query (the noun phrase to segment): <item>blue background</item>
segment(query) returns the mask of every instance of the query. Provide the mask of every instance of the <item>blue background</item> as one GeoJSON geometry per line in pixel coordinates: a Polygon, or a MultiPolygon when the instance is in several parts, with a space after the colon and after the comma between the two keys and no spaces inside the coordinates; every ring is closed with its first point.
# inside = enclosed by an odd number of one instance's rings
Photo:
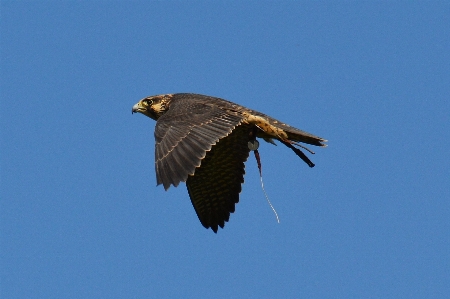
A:
{"type": "Polygon", "coordinates": [[[450,294],[450,103],[450,4],[443,2],[244,2],[31,2],[1,1],[1,298],[444,298],[450,294]],[[246,165],[246,182],[231,220],[217,235],[201,227],[183,184],[166,192],[156,184],[154,169],[154,121],[142,115],[131,115],[131,107],[144,96],[179,92],[192,92],[221,97],[262,112],[329,140],[329,148],[318,148],[311,158],[317,165],[312,170],[286,147],[260,143],[265,188],[281,219],[278,225],[261,189],[256,163],[252,155],[246,165]]]}

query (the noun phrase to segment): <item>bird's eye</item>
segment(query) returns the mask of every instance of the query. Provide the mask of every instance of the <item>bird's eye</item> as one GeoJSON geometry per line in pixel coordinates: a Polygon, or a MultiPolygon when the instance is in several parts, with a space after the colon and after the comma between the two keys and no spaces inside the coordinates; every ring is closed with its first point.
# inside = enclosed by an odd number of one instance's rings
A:
{"type": "Polygon", "coordinates": [[[144,100],[144,104],[147,106],[151,106],[153,102],[152,100],[146,99],[148,100],[144,100]]]}

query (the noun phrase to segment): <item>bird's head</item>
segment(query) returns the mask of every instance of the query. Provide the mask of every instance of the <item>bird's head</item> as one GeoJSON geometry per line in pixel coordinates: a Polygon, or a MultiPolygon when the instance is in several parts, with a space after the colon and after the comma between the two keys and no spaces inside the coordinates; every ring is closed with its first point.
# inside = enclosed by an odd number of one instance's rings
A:
{"type": "Polygon", "coordinates": [[[138,112],[143,114],[155,120],[156,120],[169,109],[170,101],[173,95],[171,94],[167,94],[165,95],[160,95],[147,97],[141,100],[132,107],[132,113],[136,113],[138,112]]]}

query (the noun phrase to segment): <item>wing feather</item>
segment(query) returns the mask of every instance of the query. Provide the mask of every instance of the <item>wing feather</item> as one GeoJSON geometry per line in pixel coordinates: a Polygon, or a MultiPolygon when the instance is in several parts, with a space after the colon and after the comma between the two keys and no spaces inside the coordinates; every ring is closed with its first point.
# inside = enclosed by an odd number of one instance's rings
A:
{"type": "Polygon", "coordinates": [[[241,191],[241,185],[244,181],[245,167],[244,163],[247,159],[250,151],[247,144],[249,137],[249,126],[244,125],[240,125],[229,135],[223,138],[208,151],[199,168],[197,168],[194,176],[189,176],[186,183],[191,201],[199,219],[203,226],[217,232],[218,227],[224,227],[225,223],[229,220],[230,214],[235,211],[235,205],[239,200],[239,194],[241,191]]]}
{"type": "Polygon", "coordinates": [[[189,174],[193,175],[192,166],[198,167],[205,156],[207,151],[222,138],[230,134],[232,130],[242,122],[242,117],[237,115],[233,115],[217,106],[195,97],[174,98],[170,105],[170,109],[157,120],[155,131],[156,147],[155,154],[156,162],[157,184],[163,184],[166,190],[172,185],[177,186],[182,181],[187,181],[189,174]]]}

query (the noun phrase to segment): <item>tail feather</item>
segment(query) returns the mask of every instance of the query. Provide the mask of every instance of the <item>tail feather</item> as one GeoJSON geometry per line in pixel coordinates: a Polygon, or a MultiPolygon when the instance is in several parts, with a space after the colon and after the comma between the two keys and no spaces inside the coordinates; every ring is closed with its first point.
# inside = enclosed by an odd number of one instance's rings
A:
{"type": "Polygon", "coordinates": [[[316,165],[307,157],[303,151],[298,148],[298,146],[308,151],[312,154],[315,154],[311,150],[296,142],[299,142],[317,146],[326,147],[325,141],[326,142],[328,141],[323,138],[319,137],[309,133],[287,125],[283,124],[276,124],[282,128],[287,135],[287,140],[277,139],[286,146],[290,148],[298,156],[311,168],[316,165]],[[296,145],[297,147],[293,146],[296,145]]]}
{"type": "MultiPolygon", "coordinates": [[[[251,114],[259,116],[265,119],[272,125],[278,128],[283,130],[288,136],[288,140],[309,144],[324,147],[328,146],[324,143],[328,141],[327,140],[296,128],[288,125],[276,119],[269,116],[256,111],[250,110],[251,114]]],[[[265,136],[260,132],[258,137],[266,137],[270,138],[274,136],[265,136]]]]}
{"type": "Polygon", "coordinates": [[[326,147],[327,145],[323,142],[327,142],[328,141],[322,138],[303,131],[297,129],[293,130],[292,126],[290,129],[284,129],[288,136],[288,139],[294,141],[301,142],[317,146],[326,147]]]}

